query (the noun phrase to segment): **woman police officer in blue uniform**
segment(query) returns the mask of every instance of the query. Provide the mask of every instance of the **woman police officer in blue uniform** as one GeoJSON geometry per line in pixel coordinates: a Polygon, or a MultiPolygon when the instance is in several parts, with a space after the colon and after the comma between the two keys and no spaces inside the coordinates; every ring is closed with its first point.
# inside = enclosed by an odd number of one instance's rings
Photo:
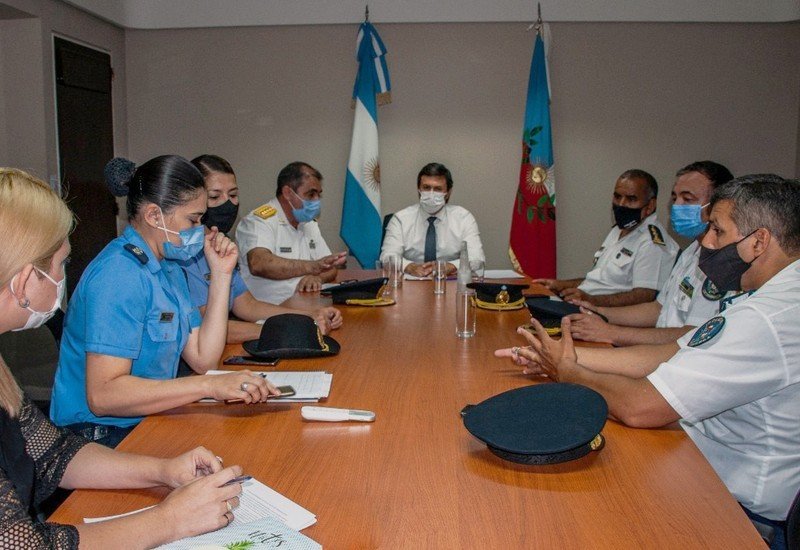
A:
{"type": "Polygon", "coordinates": [[[196,372],[203,373],[217,365],[225,344],[230,282],[237,258],[236,245],[215,228],[205,236],[200,221],[206,209],[206,193],[200,172],[181,156],[159,156],[138,167],[128,180],[127,211],[130,225],[88,265],[74,293],[67,312],[52,397],[51,418],[58,425],[65,426],[90,439],[114,447],[141,421],[142,417],[208,397],[220,400],[241,399],[248,403],[265,401],[268,395],[278,390],[247,370],[227,375],[174,378],[181,355],[196,372]],[[203,319],[191,304],[185,275],[178,263],[204,250],[212,275],[207,309],[203,319]]]}
{"type": "MultiPolygon", "coordinates": [[[[257,322],[279,314],[290,313],[303,314],[312,317],[322,333],[326,334],[342,326],[342,315],[336,308],[326,307],[305,311],[285,307],[257,300],[249,291],[237,269],[232,275],[232,283],[228,309],[235,315],[236,319],[228,322],[228,343],[237,343],[260,338],[261,326],[257,322]]],[[[190,161],[203,175],[208,196],[208,207],[201,221],[209,228],[216,226],[223,233],[229,233],[235,223],[239,209],[238,188],[234,171],[230,164],[223,158],[214,155],[204,154],[190,161]]],[[[186,272],[192,305],[203,311],[208,300],[209,282],[209,267],[203,255],[199,255],[189,261],[180,263],[186,272]]]]}

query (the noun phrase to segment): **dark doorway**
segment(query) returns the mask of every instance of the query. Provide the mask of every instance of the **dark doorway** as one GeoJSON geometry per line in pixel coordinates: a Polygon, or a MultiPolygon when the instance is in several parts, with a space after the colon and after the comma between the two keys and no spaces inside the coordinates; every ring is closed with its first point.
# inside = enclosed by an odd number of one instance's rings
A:
{"type": "Polygon", "coordinates": [[[112,74],[110,55],[54,36],[59,162],[62,188],[78,222],[70,240],[72,248],[71,261],[67,268],[67,292],[71,295],[85,267],[117,234],[116,222],[117,205],[113,196],[104,185],[103,170],[105,165],[113,156],[113,133],[111,88],[112,74]]]}

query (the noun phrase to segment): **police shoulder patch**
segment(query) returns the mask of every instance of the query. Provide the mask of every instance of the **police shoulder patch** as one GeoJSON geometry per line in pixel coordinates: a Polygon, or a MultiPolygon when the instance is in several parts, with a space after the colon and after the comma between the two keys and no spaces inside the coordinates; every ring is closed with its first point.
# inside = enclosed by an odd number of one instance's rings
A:
{"type": "Polygon", "coordinates": [[[274,207],[268,204],[265,204],[253,210],[253,214],[260,218],[265,219],[265,220],[275,215],[277,211],[274,207]]]}
{"type": "Polygon", "coordinates": [[[136,258],[143,266],[148,263],[149,259],[146,253],[139,246],[129,243],[125,244],[123,248],[136,258]]]}
{"type": "Polygon", "coordinates": [[[650,233],[651,239],[654,243],[662,246],[666,246],[666,243],[664,239],[661,230],[657,226],[650,224],[648,227],[650,233]]]}
{"type": "Polygon", "coordinates": [[[696,330],[688,344],[691,347],[697,347],[709,341],[722,331],[725,323],[725,318],[720,315],[709,320],[696,330]]]}
{"type": "Polygon", "coordinates": [[[718,301],[723,297],[724,293],[718,290],[718,289],[710,279],[706,278],[705,282],[703,283],[702,290],[702,294],[705,299],[712,301],[718,301]]]}

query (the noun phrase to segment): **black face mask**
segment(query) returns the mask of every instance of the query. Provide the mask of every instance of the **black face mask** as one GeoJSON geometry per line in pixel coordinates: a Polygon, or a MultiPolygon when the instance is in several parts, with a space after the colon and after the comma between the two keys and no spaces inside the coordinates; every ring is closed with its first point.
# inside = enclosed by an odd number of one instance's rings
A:
{"type": "Polygon", "coordinates": [[[715,250],[700,246],[701,250],[698,265],[720,292],[741,291],[741,276],[750,268],[752,262],[745,262],[738,253],[737,245],[755,232],[752,232],[742,239],[715,250]]]}
{"type": "Polygon", "coordinates": [[[203,224],[209,228],[216,226],[220,232],[227,234],[233,226],[237,217],[239,207],[229,200],[221,205],[207,209],[201,220],[203,224]]]}
{"type": "Polygon", "coordinates": [[[640,223],[641,219],[641,215],[643,208],[631,208],[612,204],[612,207],[616,225],[620,230],[631,229],[640,223]]]}

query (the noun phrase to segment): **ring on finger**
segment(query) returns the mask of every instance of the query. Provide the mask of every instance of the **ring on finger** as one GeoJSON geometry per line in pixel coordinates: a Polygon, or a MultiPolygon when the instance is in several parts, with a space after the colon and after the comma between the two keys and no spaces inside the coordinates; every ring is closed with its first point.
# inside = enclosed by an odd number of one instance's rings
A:
{"type": "Polygon", "coordinates": [[[246,393],[249,386],[249,385],[247,382],[242,382],[240,386],[240,389],[246,393]]]}
{"type": "Polygon", "coordinates": [[[232,512],[233,508],[229,500],[227,500],[225,501],[227,509],[228,512],[232,512]]]}
{"type": "Polygon", "coordinates": [[[230,512],[226,512],[223,516],[226,520],[226,526],[230,525],[233,519],[233,514],[230,512]]]}

